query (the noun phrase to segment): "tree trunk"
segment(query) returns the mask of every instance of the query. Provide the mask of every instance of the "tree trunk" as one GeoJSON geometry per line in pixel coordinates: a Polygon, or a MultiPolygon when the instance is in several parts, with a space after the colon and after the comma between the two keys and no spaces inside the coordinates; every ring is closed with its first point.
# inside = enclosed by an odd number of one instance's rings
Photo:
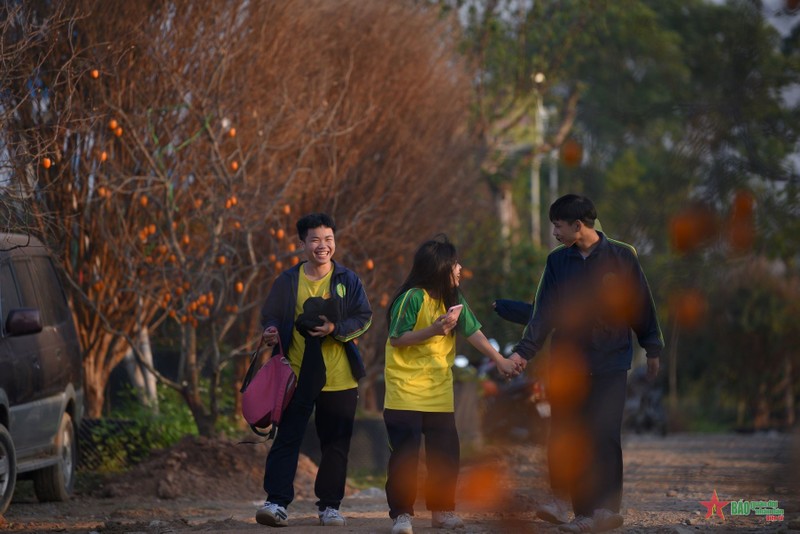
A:
{"type": "MultiPolygon", "coordinates": [[[[124,364],[130,380],[136,392],[138,400],[145,406],[151,408],[154,413],[158,413],[157,383],[155,375],[149,371],[145,365],[141,365],[137,360],[134,354],[133,348],[129,348],[125,355],[124,364]]],[[[143,359],[145,364],[153,367],[153,358],[148,329],[145,325],[139,332],[138,341],[140,357],[143,359]]]]}
{"type": "Polygon", "coordinates": [[[182,359],[185,364],[184,375],[179,376],[179,382],[184,384],[182,394],[189,407],[200,435],[206,437],[213,437],[215,433],[215,415],[209,413],[204,404],[200,386],[200,369],[197,357],[197,350],[196,329],[187,323],[183,328],[181,353],[182,359]]]}
{"type": "Polygon", "coordinates": [[[105,396],[105,382],[97,377],[95,366],[87,365],[84,371],[84,402],[87,418],[98,419],[102,417],[102,412],[105,396]]]}
{"type": "Polygon", "coordinates": [[[514,210],[512,190],[512,185],[510,181],[502,181],[495,190],[495,202],[501,229],[501,235],[503,242],[503,257],[502,261],[503,271],[506,273],[510,272],[511,268],[510,247],[512,243],[512,230],[514,219],[514,210]]]}

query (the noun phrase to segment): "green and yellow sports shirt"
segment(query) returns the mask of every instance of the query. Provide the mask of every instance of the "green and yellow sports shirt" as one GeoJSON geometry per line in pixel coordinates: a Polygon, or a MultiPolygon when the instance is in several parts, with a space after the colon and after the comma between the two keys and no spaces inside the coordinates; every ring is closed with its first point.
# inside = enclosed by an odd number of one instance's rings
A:
{"type": "MultiPolygon", "coordinates": [[[[420,344],[403,347],[392,347],[387,339],[385,351],[385,408],[429,412],[454,412],[452,367],[455,359],[455,335],[432,336],[420,344]]],[[[389,333],[389,339],[400,337],[403,333],[427,328],[440,316],[446,312],[443,302],[432,298],[424,289],[412,288],[398,297],[392,306],[389,333]]],[[[481,325],[461,295],[458,299],[463,306],[455,331],[467,337],[480,330],[481,325]]]]}

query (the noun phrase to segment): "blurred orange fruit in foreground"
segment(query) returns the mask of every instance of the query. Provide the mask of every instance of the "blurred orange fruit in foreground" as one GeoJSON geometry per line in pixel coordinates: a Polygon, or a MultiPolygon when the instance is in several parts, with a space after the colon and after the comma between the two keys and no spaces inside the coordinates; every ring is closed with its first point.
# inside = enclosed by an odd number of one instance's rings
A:
{"type": "Polygon", "coordinates": [[[583,155],[582,145],[573,139],[567,139],[562,145],[560,151],[562,162],[567,166],[576,166],[581,163],[583,155]]]}
{"type": "Polygon", "coordinates": [[[95,79],[99,78],[99,74],[100,74],[98,69],[93,69],[91,72],[91,77],[95,79]]]}
{"type": "Polygon", "coordinates": [[[570,408],[579,405],[588,394],[589,386],[589,373],[586,360],[578,350],[570,346],[562,345],[550,353],[549,364],[548,395],[552,403],[561,407],[570,408]]]}
{"type": "Polygon", "coordinates": [[[708,306],[705,296],[699,291],[695,289],[688,289],[676,293],[671,296],[669,300],[669,308],[671,313],[679,326],[689,329],[698,328],[704,320],[708,306]]]}
{"type": "Polygon", "coordinates": [[[111,119],[108,124],[109,129],[114,130],[119,126],[118,121],[114,119],[111,119]]]}
{"type": "Polygon", "coordinates": [[[740,253],[750,250],[755,240],[755,197],[751,192],[744,190],[737,192],[734,198],[729,222],[728,233],[729,242],[733,250],[740,253]]]}
{"type": "Polygon", "coordinates": [[[51,159],[46,157],[47,158],[43,158],[42,162],[42,166],[46,169],[48,169],[51,167],[52,163],[51,159]]]}
{"type": "Polygon", "coordinates": [[[508,500],[507,487],[508,474],[505,468],[497,465],[496,461],[479,464],[465,470],[459,475],[460,499],[466,502],[470,507],[479,506],[486,509],[493,509],[508,500]]]}
{"type": "Polygon", "coordinates": [[[717,235],[718,225],[716,214],[707,206],[703,204],[694,204],[676,214],[670,221],[670,232],[671,244],[676,251],[683,253],[695,250],[708,243],[717,235]]]}

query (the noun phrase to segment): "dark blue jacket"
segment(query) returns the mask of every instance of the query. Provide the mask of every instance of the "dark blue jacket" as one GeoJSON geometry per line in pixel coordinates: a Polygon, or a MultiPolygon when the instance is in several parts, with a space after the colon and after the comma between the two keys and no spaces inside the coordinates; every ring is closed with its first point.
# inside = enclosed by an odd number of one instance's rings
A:
{"type": "Polygon", "coordinates": [[[562,245],[550,253],[535,296],[532,315],[525,329],[522,339],[515,348],[515,352],[530,360],[542,347],[547,337],[552,333],[551,347],[554,354],[568,345],[577,349],[586,361],[590,374],[597,374],[630,369],[633,355],[631,329],[636,335],[639,343],[646,351],[648,357],[659,357],[664,345],[650,289],[633,246],[607,238],[602,232],[598,232],[600,240],[587,258],[583,258],[576,246],[566,247],[562,245]]]}
{"type": "MultiPolygon", "coordinates": [[[[331,278],[331,297],[338,303],[340,320],[335,325],[332,337],[344,344],[353,377],[358,380],[366,375],[365,367],[359,351],[353,340],[364,333],[371,326],[372,312],[363,285],[355,273],[333,261],[333,271],[331,278]]],[[[288,354],[294,327],[295,313],[300,267],[305,262],[301,263],[281,273],[276,279],[262,308],[261,315],[261,327],[275,326],[278,330],[284,354],[288,354]]],[[[274,352],[278,350],[276,345],[274,352]]]]}

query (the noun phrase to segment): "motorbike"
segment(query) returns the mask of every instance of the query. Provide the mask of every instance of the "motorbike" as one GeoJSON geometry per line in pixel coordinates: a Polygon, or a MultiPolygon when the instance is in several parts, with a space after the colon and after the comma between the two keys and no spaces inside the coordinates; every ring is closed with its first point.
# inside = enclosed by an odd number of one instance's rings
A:
{"type": "Polygon", "coordinates": [[[497,370],[493,362],[488,362],[480,365],[478,375],[481,379],[483,394],[483,404],[481,425],[484,437],[491,442],[540,443],[544,443],[547,437],[550,414],[550,405],[547,400],[543,382],[526,374],[522,374],[510,379],[505,379],[497,370]]]}
{"type": "Polygon", "coordinates": [[[667,412],[663,402],[663,392],[660,387],[649,382],[646,377],[646,368],[639,367],[631,371],[628,382],[627,395],[623,415],[623,429],[632,431],[638,434],[645,433],[655,433],[663,436],[667,434],[668,421],[667,412]]]}

